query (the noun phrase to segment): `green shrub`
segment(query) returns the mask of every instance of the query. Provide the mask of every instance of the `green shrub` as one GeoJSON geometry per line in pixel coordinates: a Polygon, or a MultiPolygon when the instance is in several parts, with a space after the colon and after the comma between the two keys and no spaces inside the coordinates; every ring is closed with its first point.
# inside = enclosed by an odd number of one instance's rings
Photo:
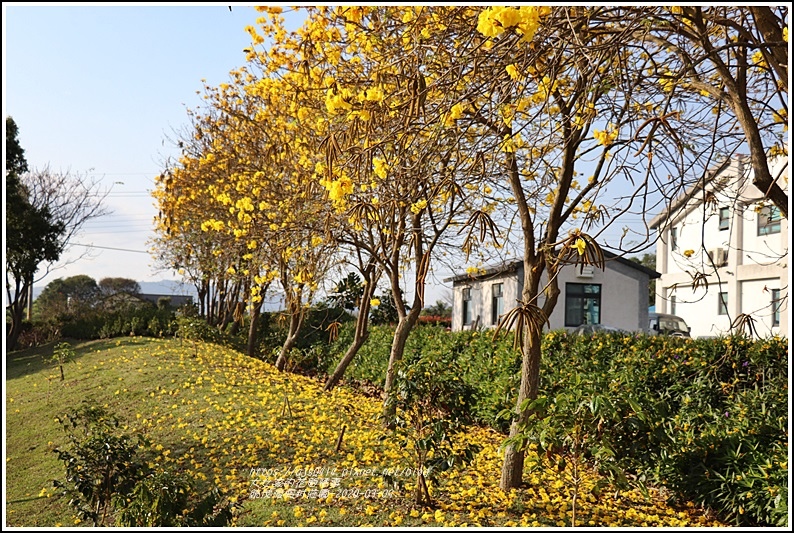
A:
{"type": "Polygon", "coordinates": [[[541,388],[550,399],[575,388],[575,375],[579,373],[611,399],[621,422],[611,424],[610,436],[615,454],[622,467],[635,474],[665,485],[679,496],[712,507],[723,518],[740,525],[786,525],[788,488],[783,481],[787,476],[787,344],[779,339],[752,341],[742,337],[697,340],[639,335],[631,336],[598,335],[590,339],[550,333],[544,342],[544,358],[541,370],[541,388]]]}
{"type": "Polygon", "coordinates": [[[408,448],[412,455],[416,474],[414,490],[414,502],[418,505],[433,505],[426,480],[435,481],[440,473],[464,466],[471,462],[480,449],[478,445],[464,445],[456,441],[458,434],[465,430],[465,424],[471,421],[469,416],[475,399],[475,389],[461,378],[460,368],[453,354],[436,345],[426,344],[427,351],[421,349],[409,352],[397,366],[395,383],[386,400],[387,407],[393,407],[393,412],[385,416],[385,423],[394,430],[383,438],[396,440],[402,448],[408,448]]]}
{"type": "Polygon", "coordinates": [[[232,518],[232,507],[228,502],[224,503],[222,495],[217,489],[212,489],[201,497],[195,497],[195,488],[186,476],[169,470],[151,472],[136,484],[131,494],[117,494],[114,501],[120,512],[116,520],[117,525],[125,527],[222,527],[228,525],[232,518]]]}
{"type": "Polygon", "coordinates": [[[95,526],[111,523],[129,527],[214,526],[223,527],[231,521],[234,505],[223,499],[216,487],[201,495],[186,476],[170,470],[154,470],[137,452],[150,444],[140,433],[132,434],[121,433],[120,423],[117,417],[100,406],[84,401],[78,408],[58,418],[68,438],[69,446],[54,449],[66,468],[65,481],[56,480],[52,483],[66,496],[80,519],[90,521],[95,526]]]}
{"type": "Polygon", "coordinates": [[[81,520],[90,520],[94,526],[105,524],[111,509],[111,500],[115,494],[130,492],[144,475],[145,465],[135,457],[138,446],[146,443],[140,435],[134,436],[118,433],[119,420],[101,407],[84,402],[79,408],[58,419],[67,435],[70,446],[66,448],[56,448],[55,452],[66,467],[65,481],[54,481],[54,487],[62,489],[63,495],[69,497],[69,505],[73,507],[81,520]]]}

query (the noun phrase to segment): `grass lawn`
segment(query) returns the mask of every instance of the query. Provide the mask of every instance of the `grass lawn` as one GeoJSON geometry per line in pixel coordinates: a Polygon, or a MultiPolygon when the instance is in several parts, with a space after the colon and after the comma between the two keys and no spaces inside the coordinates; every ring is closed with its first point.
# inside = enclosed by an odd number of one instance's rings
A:
{"type": "MultiPolygon", "coordinates": [[[[67,442],[55,418],[86,399],[105,406],[121,418],[126,432],[142,431],[153,444],[144,452],[152,464],[166,464],[187,472],[201,487],[219,486],[228,498],[243,504],[234,524],[240,526],[566,526],[571,525],[571,493],[563,474],[551,470],[533,471],[536,455],[529,451],[524,478],[528,487],[506,494],[498,489],[501,461],[498,449],[503,437],[491,429],[472,427],[463,437],[484,447],[467,469],[446,475],[430,489],[436,508],[415,508],[412,503],[412,462],[398,444],[380,438],[384,433],[377,419],[382,403],[343,387],[323,395],[320,383],[306,377],[278,372],[273,366],[214,345],[144,338],[124,338],[75,344],[76,360],[66,365],[63,383],[57,368],[43,361],[53,346],[9,354],[6,363],[6,526],[81,526],[64,498],[57,496],[51,482],[65,473],[52,449],[67,442]],[[295,484],[303,495],[293,499],[283,496],[285,484],[295,484]],[[381,475],[386,468],[402,484],[387,486],[381,475]]],[[[654,489],[648,501],[638,491],[602,493],[598,498],[588,493],[597,480],[594,474],[586,478],[577,506],[576,526],[723,526],[695,506],[671,507],[654,489]]]]}

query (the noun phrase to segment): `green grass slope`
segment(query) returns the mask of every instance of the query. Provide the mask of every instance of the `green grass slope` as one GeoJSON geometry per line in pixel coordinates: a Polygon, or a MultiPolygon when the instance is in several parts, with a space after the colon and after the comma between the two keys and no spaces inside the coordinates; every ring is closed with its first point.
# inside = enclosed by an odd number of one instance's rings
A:
{"type": "MultiPolygon", "coordinates": [[[[215,345],[137,338],[75,344],[76,360],[65,367],[65,381],[61,382],[58,369],[43,361],[53,347],[10,354],[6,363],[6,500],[7,526],[83,526],[52,486],[52,480],[64,475],[53,449],[67,442],[55,418],[86,399],[106,407],[124,420],[123,431],[145,433],[153,447],[141,451],[152,465],[165,465],[189,474],[202,489],[217,485],[230,500],[243,504],[234,525],[245,526],[478,526],[570,526],[572,493],[562,472],[530,470],[537,457],[529,451],[525,476],[527,487],[505,495],[498,487],[501,461],[498,449],[504,437],[489,429],[472,427],[464,437],[484,448],[464,471],[450,473],[429,489],[437,504],[433,509],[412,506],[412,464],[403,449],[386,438],[377,418],[382,403],[342,387],[326,395],[317,380],[278,372],[273,366],[215,345]],[[387,486],[381,474],[387,469],[403,486],[387,486]]],[[[577,505],[576,525],[631,526],[695,526],[722,525],[691,505],[680,508],[669,507],[655,490],[647,502],[638,491],[593,496],[588,490],[598,479],[589,474],[577,505]]]]}

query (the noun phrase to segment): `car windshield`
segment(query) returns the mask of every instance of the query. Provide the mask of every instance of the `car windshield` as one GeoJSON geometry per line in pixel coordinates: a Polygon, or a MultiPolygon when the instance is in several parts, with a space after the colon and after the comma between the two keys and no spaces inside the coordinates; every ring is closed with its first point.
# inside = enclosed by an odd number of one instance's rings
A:
{"type": "Polygon", "coordinates": [[[659,328],[662,330],[688,331],[688,327],[684,321],[680,319],[676,318],[669,317],[659,318],[659,328]]]}

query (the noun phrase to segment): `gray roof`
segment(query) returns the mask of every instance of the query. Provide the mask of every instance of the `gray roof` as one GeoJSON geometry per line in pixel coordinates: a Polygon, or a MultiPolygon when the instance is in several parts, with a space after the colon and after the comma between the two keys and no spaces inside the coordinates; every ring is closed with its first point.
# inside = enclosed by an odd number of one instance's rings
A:
{"type": "Polygon", "coordinates": [[[444,282],[454,282],[472,279],[476,279],[480,280],[494,278],[506,273],[516,272],[523,263],[521,260],[509,260],[485,268],[485,272],[474,276],[465,273],[456,275],[452,277],[443,279],[444,282]]]}
{"type": "MultiPolygon", "coordinates": [[[[495,278],[510,273],[516,272],[523,264],[523,260],[509,260],[484,268],[485,272],[475,275],[470,275],[466,273],[460,274],[454,276],[443,280],[445,282],[456,282],[470,280],[476,280],[480,281],[495,278]]],[[[661,277],[660,273],[656,271],[626,258],[605,250],[603,253],[607,266],[610,261],[615,261],[629,267],[648,275],[650,279],[656,279],[661,277]]]]}

